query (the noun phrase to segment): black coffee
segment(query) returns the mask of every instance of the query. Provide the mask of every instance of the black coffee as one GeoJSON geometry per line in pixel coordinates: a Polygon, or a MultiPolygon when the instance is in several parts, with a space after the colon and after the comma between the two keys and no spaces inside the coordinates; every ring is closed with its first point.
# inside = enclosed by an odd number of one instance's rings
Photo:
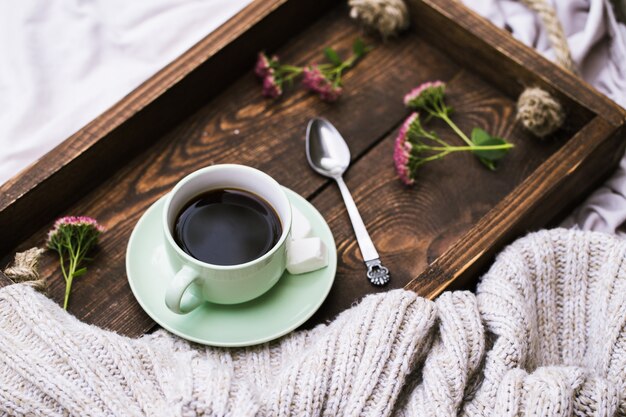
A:
{"type": "Polygon", "coordinates": [[[186,253],[203,262],[219,265],[232,265],[241,264],[259,258],[270,250],[278,241],[282,233],[282,228],[278,215],[270,205],[260,197],[246,191],[234,189],[220,189],[207,192],[196,197],[185,205],[176,218],[174,236],[177,243],[186,253]]]}

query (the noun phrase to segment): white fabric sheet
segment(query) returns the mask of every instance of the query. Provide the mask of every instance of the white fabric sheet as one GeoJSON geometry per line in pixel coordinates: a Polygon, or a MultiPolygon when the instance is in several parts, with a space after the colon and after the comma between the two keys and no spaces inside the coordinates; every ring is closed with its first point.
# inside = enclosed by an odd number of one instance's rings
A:
{"type": "MultiPolygon", "coordinates": [[[[626,25],[617,22],[610,4],[607,0],[547,0],[553,5],[562,24],[575,62],[580,70],[583,78],[620,105],[626,108],[626,25]]],[[[612,178],[595,192],[565,221],[564,226],[624,235],[626,231],[626,158],[624,158],[612,178]]],[[[554,58],[546,33],[538,17],[518,1],[506,0],[464,0],[465,3],[500,27],[507,25],[513,30],[513,36],[536,49],[550,59],[554,58]]]]}
{"type": "Polygon", "coordinates": [[[0,183],[4,182],[92,120],[225,21],[250,2],[250,0],[163,0],[138,1],[117,0],[9,0],[0,2],[0,183]]]}

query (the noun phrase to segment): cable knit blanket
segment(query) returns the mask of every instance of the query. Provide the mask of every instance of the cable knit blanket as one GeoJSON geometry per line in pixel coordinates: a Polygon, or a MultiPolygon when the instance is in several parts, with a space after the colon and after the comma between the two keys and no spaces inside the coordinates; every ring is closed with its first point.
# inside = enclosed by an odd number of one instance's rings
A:
{"type": "Polygon", "coordinates": [[[272,343],[245,349],[219,349],[192,345],[163,331],[134,340],[81,323],[23,283],[0,289],[0,415],[57,416],[444,416],[462,415],[473,416],[599,416],[626,415],[626,242],[604,234],[559,229],[531,234],[506,248],[482,280],[476,292],[446,292],[433,302],[401,290],[365,297],[361,303],[337,317],[332,323],[290,335],[272,343]]]}

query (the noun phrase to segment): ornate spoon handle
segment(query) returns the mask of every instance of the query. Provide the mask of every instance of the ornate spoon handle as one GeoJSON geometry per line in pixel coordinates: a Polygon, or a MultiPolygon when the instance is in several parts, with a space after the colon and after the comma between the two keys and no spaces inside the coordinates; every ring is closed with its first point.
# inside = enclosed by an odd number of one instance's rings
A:
{"type": "Polygon", "coordinates": [[[357,240],[364,261],[368,269],[367,276],[371,283],[378,286],[382,286],[389,282],[390,278],[389,270],[383,266],[379,258],[379,255],[368,233],[354,201],[346,185],[341,176],[337,176],[335,179],[338,185],[348,212],[357,240]]]}

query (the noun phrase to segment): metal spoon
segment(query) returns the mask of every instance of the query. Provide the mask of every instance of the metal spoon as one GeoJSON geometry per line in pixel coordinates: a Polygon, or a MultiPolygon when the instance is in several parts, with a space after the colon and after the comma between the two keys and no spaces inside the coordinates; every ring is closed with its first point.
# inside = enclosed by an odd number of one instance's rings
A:
{"type": "Polygon", "coordinates": [[[339,187],[351,221],[363,259],[367,267],[367,276],[371,283],[378,286],[382,286],[389,282],[390,277],[389,270],[382,265],[377,251],[367,231],[353,199],[342,177],[350,163],[350,151],[344,139],[334,126],[326,120],[321,118],[314,118],[308,122],[306,138],[306,151],[308,162],[317,173],[335,180],[339,187]]]}

